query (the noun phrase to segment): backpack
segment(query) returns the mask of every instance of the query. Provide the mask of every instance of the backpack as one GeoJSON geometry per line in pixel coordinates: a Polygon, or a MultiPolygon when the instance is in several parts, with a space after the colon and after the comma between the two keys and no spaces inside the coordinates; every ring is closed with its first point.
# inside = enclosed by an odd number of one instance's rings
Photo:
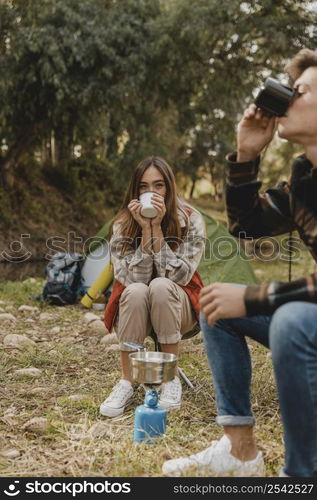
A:
{"type": "Polygon", "coordinates": [[[52,304],[62,306],[70,304],[74,304],[77,300],[78,296],[81,292],[81,265],[83,260],[83,256],[77,253],[62,253],[60,252],[53,255],[45,270],[47,278],[47,281],[43,289],[43,298],[52,304]]]}

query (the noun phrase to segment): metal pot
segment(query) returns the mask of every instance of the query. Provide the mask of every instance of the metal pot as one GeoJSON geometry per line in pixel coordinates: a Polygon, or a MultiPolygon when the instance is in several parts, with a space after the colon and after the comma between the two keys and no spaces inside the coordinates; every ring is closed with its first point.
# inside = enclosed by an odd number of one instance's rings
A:
{"type": "Polygon", "coordinates": [[[131,373],[133,380],[139,383],[147,385],[158,385],[173,380],[175,374],[175,370],[177,362],[177,356],[173,354],[150,351],[140,351],[129,354],[131,365],[131,373]]]}

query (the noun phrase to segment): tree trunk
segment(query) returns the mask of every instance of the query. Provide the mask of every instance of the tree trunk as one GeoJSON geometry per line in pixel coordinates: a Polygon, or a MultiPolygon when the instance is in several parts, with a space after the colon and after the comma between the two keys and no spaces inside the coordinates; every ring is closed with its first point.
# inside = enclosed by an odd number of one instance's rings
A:
{"type": "Polygon", "coordinates": [[[190,199],[194,198],[193,197],[193,195],[197,179],[195,178],[193,179],[192,180],[192,184],[190,192],[190,199]]]}
{"type": "Polygon", "coordinates": [[[24,131],[12,146],[9,151],[1,166],[2,175],[5,183],[9,186],[12,186],[14,182],[14,170],[17,165],[22,157],[26,152],[30,145],[33,139],[33,133],[30,131],[24,131]]]}
{"type": "Polygon", "coordinates": [[[50,142],[51,156],[51,160],[52,166],[56,166],[57,162],[56,148],[55,133],[53,129],[51,132],[50,142]]]}

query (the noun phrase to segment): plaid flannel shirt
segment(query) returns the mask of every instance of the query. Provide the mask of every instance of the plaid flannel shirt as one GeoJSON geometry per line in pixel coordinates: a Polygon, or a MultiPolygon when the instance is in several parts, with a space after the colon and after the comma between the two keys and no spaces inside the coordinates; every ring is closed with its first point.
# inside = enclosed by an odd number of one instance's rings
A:
{"type": "Polygon", "coordinates": [[[186,227],[186,222],[185,217],[188,217],[189,228],[183,240],[179,242],[177,249],[173,251],[166,240],[165,240],[159,253],[143,253],[140,244],[136,249],[131,241],[128,245],[123,256],[122,254],[123,246],[126,240],[122,235],[120,229],[120,224],[116,223],[113,227],[113,234],[110,241],[111,260],[113,264],[115,279],[126,286],[132,283],[142,283],[147,284],[155,277],[166,277],[180,285],[187,285],[190,281],[200,262],[205,246],[205,226],[203,218],[200,213],[191,207],[191,214],[187,216],[183,211],[179,210],[178,213],[179,220],[182,228],[186,227]]]}
{"type": "MultiPolygon", "coordinates": [[[[229,230],[234,236],[259,238],[265,236],[273,236],[296,230],[317,263],[317,170],[304,155],[297,157],[293,164],[291,177],[289,182],[282,182],[274,189],[270,189],[262,194],[258,193],[262,183],[257,180],[260,159],[248,162],[236,162],[236,153],[232,153],[227,156],[228,170],[226,193],[227,210],[229,223],[229,230]]],[[[317,272],[301,279],[287,283],[276,281],[261,285],[251,285],[246,288],[245,301],[248,316],[259,314],[271,314],[282,304],[292,301],[306,301],[317,303],[317,272]]]]}

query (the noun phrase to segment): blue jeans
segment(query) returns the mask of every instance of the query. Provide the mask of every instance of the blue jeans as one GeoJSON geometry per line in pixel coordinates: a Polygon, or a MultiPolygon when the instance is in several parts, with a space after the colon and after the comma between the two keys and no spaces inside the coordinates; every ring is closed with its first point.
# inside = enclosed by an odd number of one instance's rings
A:
{"type": "Polygon", "coordinates": [[[257,316],[223,320],[219,320],[214,327],[210,327],[201,314],[201,326],[204,336],[205,347],[213,377],[218,412],[217,423],[221,425],[254,425],[254,418],[252,414],[250,400],[251,368],[251,360],[245,337],[249,337],[271,349],[274,370],[278,391],[283,425],[285,448],[285,471],[288,476],[309,477],[317,476],[317,305],[306,302],[290,302],[280,307],[272,316],[257,316]]]}

